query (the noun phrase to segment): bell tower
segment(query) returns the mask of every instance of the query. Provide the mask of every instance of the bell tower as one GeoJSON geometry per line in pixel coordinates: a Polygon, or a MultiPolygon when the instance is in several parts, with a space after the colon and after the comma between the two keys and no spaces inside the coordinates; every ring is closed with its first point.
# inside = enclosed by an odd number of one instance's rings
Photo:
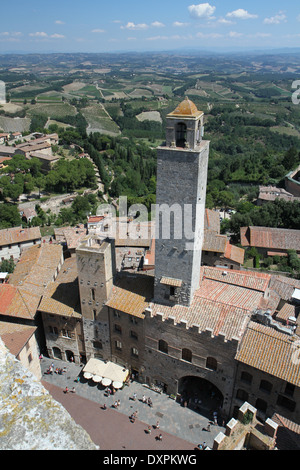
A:
{"type": "Polygon", "coordinates": [[[203,124],[204,113],[198,110],[193,102],[186,98],[173,112],[167,115],[166,142],[164,146],[158,147],[157,154],[156,228],[155,267],[154,300],[159,303],[190,305],[195,291],[199,285],[200,278],[201,256],[204,231],[204,219],[209,149],[209,142],[203,140],[204,129],[203,124]]]}

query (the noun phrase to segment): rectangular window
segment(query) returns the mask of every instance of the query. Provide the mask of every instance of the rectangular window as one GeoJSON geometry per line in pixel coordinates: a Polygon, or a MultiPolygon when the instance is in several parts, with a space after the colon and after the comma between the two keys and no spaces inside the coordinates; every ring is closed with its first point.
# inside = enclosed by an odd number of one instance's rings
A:
{"type": "Polygon", "coordinates": [[[69,330],[63,329],[62,329],[61,333],[63,337],[67,338],[71,338],[71,334],[69,330]]]}
{"type": "Polygon", "coordinates": [[[138,336],[136,332],[132,330],[130,332],[130,337],[136,340],[138,340],[138,336]]]}
{"type": "Polygon", "coordinates": [[[116,324],[114,326],[114,331],[120,334],[122,334],[122,329],[120,325],[116,324]]]}
{"type": "Polygon", "coordinates": [[[122,350],[122,343],[119,341],[115,341],[115,348],[118,350],[122,350]]]}
{"type": "Polygon", "coordinates": [[[294,393],[295,387],[293,384],[287,383],[285,389],[285,394],[291,397],[292,397],[294,393]]]}

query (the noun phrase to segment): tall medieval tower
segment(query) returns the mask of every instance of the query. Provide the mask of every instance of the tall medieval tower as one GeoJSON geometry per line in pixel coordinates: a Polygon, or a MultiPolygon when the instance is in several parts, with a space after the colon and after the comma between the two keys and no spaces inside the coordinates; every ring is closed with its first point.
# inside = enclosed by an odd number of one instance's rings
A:
{"type": "Polygon", "coordinates": [[[195,291],[199,287],[202,247],[204,232],[204,218],[209,150],[209,142],[202,139],[204,130],[203,123],[204,114],[187,97],[175,110],[167,116],[166,142],[164,146],[158,147],[157,158],[157,176],[155,268],[154,301],[160,303],[190,305],[195,291]]]}

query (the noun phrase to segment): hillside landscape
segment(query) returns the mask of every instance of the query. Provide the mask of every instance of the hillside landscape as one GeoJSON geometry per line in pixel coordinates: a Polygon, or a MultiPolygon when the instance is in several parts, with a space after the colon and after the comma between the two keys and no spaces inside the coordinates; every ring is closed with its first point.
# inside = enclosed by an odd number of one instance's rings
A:
{"type": "MultiPolygon", "coordinates": [[[[4,132],[21,132],[23,136],[35,132],[47,133],[58,132],[59,144],[54,150],[62,160],[47,176],[38,170],[29,170],[32,180],[26,191],[22,185],[16,193],[2,191],[2,212],[5,204],[15,205],[19,196],[40,191],[43,197],[75,191],[80,198],[88,187],[93,193],[84,210],[70,214],[65,208],[56,219],[50,214],[42,220],[50,224],[85,222],[86,210],[94,210],[101,201],[117,201],[121,195],[127,195],[129,203],[142,202],[149,208],[155,202],[156,180],[156,147],[163,142],[166,117],[187,95],[205,115],[205,139],[211,141],[206,206],[211,209],[231,210],[233,215],[222,220],[222,231],[228,233],[239,243],[239,226],[258,225],[285,228],[298,228],[300,223],[299,202],[280,202],[281,206],[274,211],[274,203],[268,203],[262,207],[255,205],[260,185],[283,187],[285,176],[299,165],[300,137],[300,107],[292,102],[293,84],[299,72],[299,53],[237,54],[180,53],[70,54],[0,55],[0,79],[6,83],[7,104],[0,105],[0,129],[4,132]],[[66,185],[59,183],[64,171],[71,175],[73,171],[62,169],[68,160],[71,165],[81,152],[86,152],[99,175],[101,187],[94,178],[71,181],[66,185]],[[292,213],[293,217],[284,216],[292,213]]],[[[7,220],[3,217],[2,227],[14,225],[17,221],[7,220]]],[[[4,173],[0,185],[4,190],[8,183],[4,173]]]]}

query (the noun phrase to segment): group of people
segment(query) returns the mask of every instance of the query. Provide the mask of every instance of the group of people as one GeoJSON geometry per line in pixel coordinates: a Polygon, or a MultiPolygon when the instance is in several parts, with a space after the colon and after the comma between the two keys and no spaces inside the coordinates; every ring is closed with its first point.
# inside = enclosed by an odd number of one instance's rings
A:
{"type": "Polygon", "coordinates": [[[153,405],[152,401],[150,397],[146,398],[145,394],[144,396],[143,394],[142,401],[143,403],[148,404],[149,407],[152,407],[153,405]]]}
{"type": "Polygon", "coordinates": [[[48,368],[46,372],[44,373],[53,375],[53,373],[55,373],[61,375],[67,371],[66,367],[62,368],[54,368],[54,364],[52,363],[48,368]]]}
{"type": "Polygon", "coordinates": [[[64,390],[64,393],[70,393],[68,392],[72,393],[76,393],[75,387],[74,387],[71,389],[70,390],[67,386],[64,390]]]}

